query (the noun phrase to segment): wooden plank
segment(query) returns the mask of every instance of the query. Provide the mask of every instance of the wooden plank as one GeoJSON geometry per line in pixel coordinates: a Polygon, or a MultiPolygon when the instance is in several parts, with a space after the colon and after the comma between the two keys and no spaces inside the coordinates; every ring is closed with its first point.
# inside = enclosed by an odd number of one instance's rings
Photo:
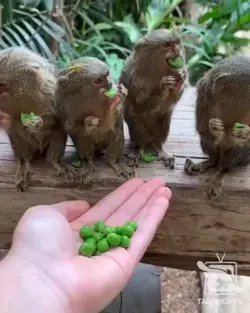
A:
{"type": "MultiPolygon", "coordinates": [[[[215,201],[209,201],[206,196],[206,187],[205,180],[209,173],[200,177],[191,177],[184,173],[183,168],[186,157],[194,157],[198,161],[204,157],[199,146],[199,139],[194,128],[194,89],[190,88],[185,93],[175,111],[169,139],[165,147],[177,156],[175,170],[166,169],[161,162],[153,162],[148,164],[142,163],[136,174],[146,180],[156,177],[163,177],[174,192],[168,213],[162,222],[153,241],[143,260],[158,265],[187,269],[198,270],[196,263],[199,260],[207,261],[212,260],[217,260],[216,253],[226,253],[225,260],[237,261],[239,265],[239,272],[249,275],[250,271],[250,232],[249,228],[250,220],[249,200],[250,192],[250,177],[249,167],[240,169],[234,170],[225,178],[225,185],[221,197],[215,201]],[[189,118],[183,118],[184,114],[181,108],[185,109],[189,118]],[[183,117],[178,119],[178,115],[183,117]]],[[[21,194],[17,192],[13,183],[15,170],[15,163],[6,134],[0,132],[0,248],[10,248],[12,232],[24,211],[31,206],[42,204],[48,204],[66,200],[79,199],[84,199],[93,204],[120,185],[125,179],[118,178],[110,168],[101,160],[96,161],[98,169],[94,176],[94,183],[91,187],[76,186],[69,188],[65,186],[61,178],[54,176],[54,171],[51,166],[40,160],[33,163],[33,173],[30,190],[21,194]]],[[[74,149],[69,139],[65,158],[69,160],[74,156],[74,149]]]]}

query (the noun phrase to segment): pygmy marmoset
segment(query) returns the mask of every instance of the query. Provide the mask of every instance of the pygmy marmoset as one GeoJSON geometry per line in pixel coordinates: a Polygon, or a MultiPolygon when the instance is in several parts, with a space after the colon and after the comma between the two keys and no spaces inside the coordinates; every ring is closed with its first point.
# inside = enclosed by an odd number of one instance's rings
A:
{"type": "Polygon", "coordinates": [[[46,158],[54,167],[57,171],[59,175],[64,175],[67,182],[74,180],[74,170],[63,164],[61,160],[64,154],[67,139],[67,135],[61,126],[60,120],[55,116],[54,107],[55,102],[54,95],[56,83],[55,72],[55,68],[48,60],[26,48],[20,47],[15,47],[0,51],[0,109],[6,121],[6,116],[9,116],[9,127],[5,127],[14,153],[17,160],[17,166],[15,183],[18,191],[23,191],[27,189],[31,171],[30,166],[31,160],[38,156],[46,154],[46,158]],[[21,113],[30,114],[32,111],[38,118],[35,123],[28,126],[23,124],[21,118],[21,113]]]}
{"type": "Polygon", "coordinates": [[[129,155],[130,161],[138,167],[138,162],[143,151],[157,156],[159,160],[163,160],[165,165],[173,169],[175,161],[174,156],[163,150],[163,145],[168,136],[173,109],[183,93],[183,84],[186,78],[186,70],[182,68],[178,70],[170,64],[170,60],[174,57],[180,57],[185,64],[184,49],[181,40],[180,34],[177,28],[172,30],[160,29],[149,32],[136,43],[131,55],[127,59],[121,76],[120,81],[128,90],[128,95],[124,102],[124,118],[128,126],[131,141],[133,148],[133,152],[129,155]]]}
{"type": "Polygon", "coordinates": [[[250,88],[250,58],[246,56],[238,55],[226,59],[218,63],[201,78],[197,87],[196,114],[196,129],[200,138],[200,143],[203,153],[209,156],[208,160],[195,164],[189,159],[186,160],[185,167],[185,171],[191,175],[202,173],[211,168],[216,168],[215,172],[207,181],[209,185],[207,194],[210,199],[216,199],[221,193],[224,175],[233,167],[247,165],[250,160],[250,88]]]}
{"type": "Polygon", "coordinates": [[[71,62],[69,67],[61,71],[58,75],[56,93],[57,108],[63,125],[67,133],[75,138],[76,148],[80,161],[86,161],[87,170],[83,166],[80,170],[80,182],[86,184],[92,181],[92,175],[95,169],[93,161],[95,152],[102,149],[106,150],[106,156],[108,163],[119,176],[123,176],[128,179],[135,174],[122,160],[124,147],[124,136],[122,112],[124,99],[127,94],[127,90],[121,85],[117,85],[118,96],[111,98],[104,94],[112,85],[110,72],[108,67],[105,63],[98,59],[93,57],[84,57],[71,62]]]}

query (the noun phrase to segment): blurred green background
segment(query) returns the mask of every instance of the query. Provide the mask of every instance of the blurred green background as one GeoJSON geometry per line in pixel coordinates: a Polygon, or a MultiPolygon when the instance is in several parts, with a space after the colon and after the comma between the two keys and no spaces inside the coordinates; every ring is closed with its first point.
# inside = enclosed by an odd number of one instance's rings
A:
{"type": "Polygon", "coordinates": [[[179,25],[182,33],[187,56],[187,65],[189,70],[191,83],[195,84],[198,78],[218,61],[238,52],[249,44],[249,39],[244,35],[250,28],[250,1],[238,0],[219,0],[215,1],[193,0],[132,0],[81,0],[77,1],[63,0],[1,0],[0,19],[0,48],[2,49],[13,46],[26,46],[36,52],[40,53],[63,67],[71,60],[80,56],[89,55],[95,56],[106,62],[111,67],[114,78],[118,79],[125,59],[129,54],[135,42],[148,31],[162,27],[170,27],[173,23],[179,25]]]}

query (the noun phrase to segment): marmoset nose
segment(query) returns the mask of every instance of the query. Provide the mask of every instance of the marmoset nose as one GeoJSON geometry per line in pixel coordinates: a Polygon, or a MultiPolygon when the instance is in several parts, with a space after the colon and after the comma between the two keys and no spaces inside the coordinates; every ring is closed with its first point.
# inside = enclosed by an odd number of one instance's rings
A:
{"type": "Polygon", "coordinates": [[[113,83],[111,75],[108,75],[107,80],[107,88],[110,89],[112,88],[113,83]]]}
{"type": "Polygon", "coordinates": [[[180,48],[177,46],[173,46],[173,52],[176,56],[180,56],[180,48]]]}
{"type": "Polygon", "coordinates": [[[109,82],[108,87],[108,89],[111,89],[113,84],[111,83],[113,82],[109,82]]]}

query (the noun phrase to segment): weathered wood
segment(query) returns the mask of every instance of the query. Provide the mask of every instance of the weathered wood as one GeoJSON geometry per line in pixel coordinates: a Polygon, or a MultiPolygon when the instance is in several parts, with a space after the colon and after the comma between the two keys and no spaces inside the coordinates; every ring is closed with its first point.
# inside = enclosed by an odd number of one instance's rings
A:
{"type": "MultiPolygon", "coordinates": [[[[249,167],[233,170],[225,179],[225,185],[221,197],[215,201],[209,201],[206,196],[206,188],[205,179],[207,175],[199,177],[191,177],[184,173],[183,168],[186,157],[194,158],[198,161],[204,157],[199,146],[199,140],[194,127],[194,108],[195,94],[194,89],[187,89],[183,97],[175,110],[169,139],[166,145],[168,151],[174,153],[177,157],[175,170],[166,169],[161,162],[153,162],[148,164],[142,163],[136,174],[146,180],[157,176],[164,177],[167,184],[173,189],[173,196],[169,210],[161,224],[149,249],[144,257],[144,261],[169,267],[198,270],[196,263],[199,260],[207,261],[212,260],[217,260],[215,253],[226,253],[225,260],[238,262],[240,273],[250,274],[250,211],[249,207],[250,185],[250,174],[249,167]]],[[[33,163],[33,174],[30,189],[22,194],[17,192],[13,183],[15,170],[15,161],[6,135],[1,131],[0,136],[0,248],[9,248],[11,241],[12,232],[24,211],[31,206],[39,204],[48,204],[71,199],[84,199],[93,204],[113,190],[125,180],[118,177],[101,159],[95,163],[99,165],[98,171],[94,174],[94,185],[89,188],[65,188],[62,179],[55,177],[52,167],[39,160],[33,163]]],[[[74,150],[69,139],[66,158],[70,159],[74,150]]]]}

